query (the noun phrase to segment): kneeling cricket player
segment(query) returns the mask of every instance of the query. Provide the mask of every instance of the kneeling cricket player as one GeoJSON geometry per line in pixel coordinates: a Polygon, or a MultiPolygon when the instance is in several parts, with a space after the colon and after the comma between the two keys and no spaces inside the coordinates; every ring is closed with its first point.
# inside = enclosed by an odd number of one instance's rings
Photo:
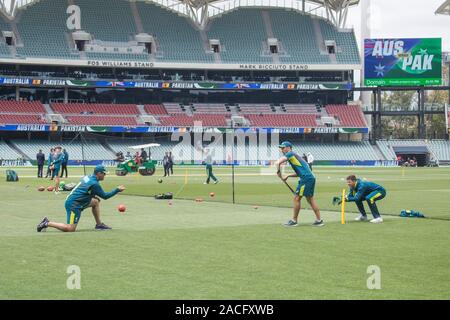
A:
{"type": "Polygon", "coordinates": [[[67,223],[60,223],[49,221],[46,216],[37,226],[37,231],[40,232],[48,227],[52,227],[64,232],[73,232],[76,230],[82,211],[89,207],[92,207],[92,212],[96,222],[95,230],[107,230],[111,228],[102,222],[100,218],[100,200],[96,197],[99,197],[106,200],[125,190],[125,186],[119,186],[110,192],[105,193],[99,182],[104,180],[106,173],[106,168],[99,164],[95,169],[93,175],[83,177],[76,187],[71,192],[67,198],[65,203],[65,207],[67,215],[67,223]]]}

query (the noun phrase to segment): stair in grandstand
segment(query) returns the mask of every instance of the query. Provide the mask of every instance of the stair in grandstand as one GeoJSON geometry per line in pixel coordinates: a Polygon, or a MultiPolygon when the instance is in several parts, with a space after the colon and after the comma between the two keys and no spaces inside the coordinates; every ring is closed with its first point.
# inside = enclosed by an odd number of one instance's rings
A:
{"type": "Polygon", "coordinates": [[[141,115],[148,115],[145,109],[145,106],[143,105],[136,105],[141,115]]]}
{"type": "Polygon", "coordinates": [[[106,140],[99,140],[100,144],[108,151],[111,152],[112,155],[115,156],[116,152],[107,142],[106,140]]]}
{"type": "Polygon", "coordinates": [[[317,19],[312,19],[312,23],[314,32],[315,39],[321,55],[329,54],[328,53],[325,44],[324,38],[320,27],[319,20],[317,19]]]}
{"type": "Polygon", "coordinates": [[[135,2],[134,1],[130,1],[129,3],[130,5],[134,20],[136,28],[139,34],[140,33],[144,33],[144,30],[141,18],[135,2]]]}
{"type": "Polygon", "coordinates": [[[25,159],[27,160],[31,160],[29,156],[25,153],[18,147],[12,142],[9,140],[4,140],[4,141],[8,146],[19,154],[25,159]]]}
{"type": "MultiPolygon", "coordinates": [[[[266,10],[261,10],[261,16],[264,23],[264,27],[266,32],[267,39],[275,39],[272,26],[272,22],[268,11],[266,10]]],[[[267,53],[272,56],[273,62],[275,64],[280,64],[280,60],[278,54],[278,53],[271,54],[271,52],[268,43],[265,43],[264,46],[267,53]]]]}
{"type": "Polygon", "coordinates": [[[392,158],[387,158],[383,152],[381,150],[377,144],[374,144],[373,147],[374,150],[380,160],[392,160],[392,158]]]}
{"type": "Polygon", "coordinates": [[[0,160],[14,160],[20,157],[21,153],[19,153],[15,150],[17,149],[13,149],[2,139],[0,139],[0,160]]]}
{"type": "Polygon", "coordinates": [[[51,108],[50,104],[43,104],[44,107],[47,114],[53,114],[55,113],[53,109],[51,108]]]}

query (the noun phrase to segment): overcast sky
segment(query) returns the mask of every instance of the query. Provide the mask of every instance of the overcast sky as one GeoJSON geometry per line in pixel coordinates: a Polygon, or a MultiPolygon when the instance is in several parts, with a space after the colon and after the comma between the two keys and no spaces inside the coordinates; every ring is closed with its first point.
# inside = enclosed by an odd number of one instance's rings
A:
{"type": "MultiPolygon", "coordinates": [[[[435,15],[436,10],[445,0],[371,0],[371,15],[372,19],[369,19],[369,24],[372,30],[371,38],[430,38],[435,37],[442,38],[443,47],[443,51],[450,52],[450,16],[446,15],[435,15]]],[[[360,7],[350,9],[348,21],[348,26],[353,26],[358,40],[360,35],[361,14],[360,7]]]]}

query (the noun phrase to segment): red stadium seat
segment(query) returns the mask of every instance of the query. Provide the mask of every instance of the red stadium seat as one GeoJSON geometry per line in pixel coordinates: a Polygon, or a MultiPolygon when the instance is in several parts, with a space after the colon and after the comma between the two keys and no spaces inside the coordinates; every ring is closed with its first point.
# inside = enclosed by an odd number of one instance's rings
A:
{"type": "Polygon", "coordinates": [[[356,105],[329,105],[325,107],[327,112],[330,116],[336,116],[340,122],[339,127],[367,127],[367,124],[365,120],[364,116],[360,107],[356,105]]]}
{"type": "Polygon", "coordinates": [[[136,105],[128,104],[84,104],[72,103],[68,104],[58,103],[54,103],[50,105],[54,111],[58,113],[65,114],[93,114],[116,115],[136,115],[140,114],[140,113],[136,105]]]}
{"type": "Polygon", "coordinates": [[[46,112],[45,108],[44,107],[41,102],[37,101],[30,102],[24,101],[0,101],[0,112],[5,113],[32,113],[45,114],[46,112]]]}
{"type": "Polygon", "coordinates": [[[202,114],[196,114],[193,116],[189,116],[185,114],[172,114],[168,117],[161,117],[160,119],[161,125],[166,126],[193,126],[196,124],[198,125],[200,122],[202,126],[210,126],[227,127],[226,117],[224,115],[202,114]]]}
{"type": "Polygon", "coordinates": [[[42,124],[47,123],[44,116],[43,115],[31,114],[4,114],[0,113],[0,124],[42,124]]]}
{"type": "Polygon", "coordinates": [[[317,127],[316,115],[312,114],[270,114],[272,115],[264,114],[258,115],[254,114],[250,114],[245,117],[250,120],[252,126],[257,127],[317,127]]]}
{"type": "Polygon", "coordinates": [[[164,106],[165,105],[153,104],[149,104],[151,105],[146,105],[145,104],[144,109],[148,114],[153,115],[167,115],[168,113],[164,106]]]}
{"type": "Polygon", "coordinates": [[[102,125],[109,126],[107,125],[114,126],[137,126],[136,117],[112,116],[66,116],[67,121],[68,119],[68,124],[79,125],[102,125]]]}

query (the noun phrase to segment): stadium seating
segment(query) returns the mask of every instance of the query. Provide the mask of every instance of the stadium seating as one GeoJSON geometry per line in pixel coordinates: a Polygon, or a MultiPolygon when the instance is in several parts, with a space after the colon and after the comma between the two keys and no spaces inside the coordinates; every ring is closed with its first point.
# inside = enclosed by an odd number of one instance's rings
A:
{"type": "Polygon", "coordinates": [[[216,114],[231,114],[231,109],[229,112],[226,108],[224,104],[210,103],[205,104],[195,103],[197,104],[193,104],[193,106],[191,110],[196,113],[209,114],[209,113],[216,114]]]}
{"type": "Polygon", "coordinates": [[[16,159],[21,156],[21,155],[16,152],[15,150],[10,147],[2,140],[0,140],[0,159],[8,160],[12,160],[16,159]]]}
{"type": "Polygon", "coordinates": [[[144,61],[149,59],[149,55],[144,53],[114,53],[92,52],[86,52],[86,57],[90,59],[107,60],[121,60],[140,61],[144,61]]]}
{"type": "Polygon", "coordinates": [[[376,143],[379,149],[385,158],[389,160],[392,160],[397,158],[395,152],[392,147],[387,141],[383,140],[379,141],[376,142],[376,143]]]}
{"type": "Polygon", "coordinates": [[[43,105],[38,101],[29,102],[23,101],[0,101],[0,112],[5,113],[33,113],[44,114],[47,112],[46,111],[43,105]]]}
{"type": "Polygon", "coordinates": [[[32,114],[6,114],[0,113],[0,124],[42,124],[47,123],[46,119],[42,115],[32,114]]]}
{"type": "Polygon", "coordinates": [[[155,37],[157,42],[157,60],[166,61],[191,62],[198,62],[209,63],[213,62],[212,54],[206,53],[206,49],[203,43],[199,32],[194,28],[192,23],[187,18],[179,16],[168,10],[152,4],[140,2],[136,3],[142,21],[143,27],[145,32],[155,37]]]}
{"type": "Polygon", "coordinates": [[[266,104],[240,104],[238,105],[239,107],[240,113],[244,115],[249,114],[272,114],[273,112],[270,106],[266,104]]]}
{"type": "Polygon", "coordinates": [[[59,58],[72,59],[80,59],[79,55],[76,51],[72,51],[69,46],[68,37],[68,31],[66,23],[66,10],[68,5],[67,1],[57,0],[59,1],[43,0],[25,8],[17,26],[18,30],[23,43],[23,47],[17,45],[17,53],[21,58],[30,57],[59,58]]]}
{"type": "Polygon", "coordinates": [[[347,142],[325,143],[318,143],[308,142],[294,143],[294,149],[300,154],[311,152],[316,160],[356,160],[360,161],[369,160],[380,160],[373,148],[367,140],[362,142],[347,142]]]}
{"type": "Polygon", "coordinates": [[[135,117],[117,116],[106,116],[102,115],[102,116],[97,115],[93,116],[66,116],[68,124],[77,125],[92,125],[109,126],[107,125],[116,126],[136,126],[138,125],[135,117]]]}
{"type": "Polygon", "coordinates": [[[128,104],[72,104],[54,103],[50,105],[54,111],[58,113],[65,114],[89,114],[116,115],[138,115],[139,111],[136,105],[128,104]]]}
{"type": "Polygon", "coordinates": [[[308,114],[271,114],[273,115],[263,114],[257,115],[253,114],[249,114],[245,116],[250,122],[252,126],[263,127],[317,127],[316,119],[316,115],[308,114]]]}
{"type": "Polygon", "coordinates": [[[207,126],[216,126],[225,127],[227,126],[226,119],[223,115],[207,114],[196,114],[193,116],[189,116],[185,114],[173,114],[168,117],[161,117],[160,119],[161,125],[166,126],[192,126],[196,125],[207,126]]]}
{"type": "Polygon", "coordinates": [[[145,105],[144,108],[145,112],[151,115],[167,115],[168,113],[164,106],[165,105],[154,104],[150,104],[152,105],[145,105]]]}
{"type": "Polygon", "coordinates": [[[359,106],[345,105],[327,105],[326,108],[328,115],[337,117],[339,121],[339,126],[344,127],[367,127],[367,124],[365,120],[361,109],[359,106]]]}
{"type": "MultiPolygon", "coordinates": [[[[244,103],[228,109],[224,104],[216,103],[203,104],[199,103],[182,106],[177,103],[167,103],[160,105],[155,104],[143,106],[146,113],[158,117],[162,126],[193,126],[195,122],[201,121],[204,126],[216,126],[223,127],[227,126],[226,118],[230,118],[232,114],[241,115],[250,120],[250,126],[279,127],[315,127],[322,126],[317,120],[322,115],[311,105],[301,105],[289,104],[275,108],[267,104],[252,104],[244,103]]],[[[136,116],[141,114],[136,105],[130,104],[88,104],[72,103],[68,104],[58,103],[52,103],[51,107],[55,112],[63,115],[68,120],[68,124],[87,125],[114,125],[133,126],[140,125],[136,116]]],[[[39,102],[0,101],[0,110],[3,114],[1,120],[10,124],[21,123],[27,124],[34,123],[44,123],[45,107],[39,102]],[[31,113],[36,114],[32,117],[22,116],[31,113]]],[[[338,105],[330,105],[325,107],[328,115],[333,116],[339,120],[338,127],[366,127],[367,125],[361,110],[358,106],[338,105]]]]}
{"type": "Polygon", "coordinates": [[[321,55],[319,49],[315,36],[312,21],[312,17],[308,15],[303,15],[296,12],[277,9],[269,10],[274,36],[276,38],[281,42],[283,48],[286,52],[287,56],[281,56],[279,60],[283,63],[301,63],[324,64],[330,64],[330,59],[328,55],[321,55]]]}
{"type": "Polygon", "coordinates": [[[183,111],[180,105],[181,104],[175,103],[164,103],[163,105],[166,110],[168,114],[185,113],[185,111],[183,111]]]}
{"type": "MultiPolygon", "coordinates": [[[[82,14],[81,25],[83,30],[94,35],[94,38],[98,40],[109,41],[117,41],[126,42],[133,39],[132,38],[137,32],[129,3],[128,1],[118,0],[74,0],[74,3],[80,7],[82,14]]],[[[116,59],[123,59],[119,57],[116,59]]]]}
{"type": "MultiPolygon", "coordinates": [[[[166,152],[170,152],[174,150],[176,142],[149,141],[137,139],[125,139],[123,140],[109,139],[106,141],[110,148],[116,152],[122,151],[125,156],[128,150],[133,157],[137,150],[132,149],[128,147],[145,144],[152,143],[160,143],[162,146],[151,148],[151,158],[157,160],[162,160],[166,152]]],[[[187,147],[184,152],[189,152],[191,155],[191,148],[187,147]]],[[[148,149],[145,150],[148,152],[148,149]]]]}
{"type": "Polygon", "coordinates": [[[339,31],[328,21],[320,20],[320,24],[324,40],[335,40],[338,51],[336,54],[336,59],[338,63],[353,64],[360,64],[360,61],[356,39],[353,31],[339,31]]]}
{"type": "MultiPolygon", "coordinates": [[[[327,143],[304,141],[293,141],[295,151],[300,154],[311,152],[316,160],[321,161],[338,160],[377,161],[382,160],[373,147],[368,141],[356,142],[341,142],[327,143]]],[[[138,138],[120,140],[116,138],[111,138],[106,140],[107,145],[116,152],[121,151],[125,154],[128,150],[133,156],[136,151],[128,148],[132,146],[156,142],[162,146],[151,149],[152,159],[162,160],[165,152],[173,151],[175,159],[191,159],[195,155],[193,146],[183,144],[177,145],[176,141],[159,140],[155,141],[149,141],[138,138]]],[[[450,142],[443,140],[424,141],[418,140],[381,140],[376,143],[387,160],[393,160],[396,154],[392,151],[392,146],[407,145],[426,145],[440,161],[450,161],[450,142]]],[[[33,160],[39,148],[46,154],[51,147],[60,144],[67,149],[72,160],[82,160],[81,141],[50,142],[46,140],[30,140],[16,139],[11,142],[33,160]]],[[[98,140],[90,139],[84,146],[85,160],[111,160],[115,159],[115,153],[107,149],[98,140]]],[[[258,159],[258,145],[239,145],[236,149],[235,160],[258,159]]],[[[3,141],[0,140],[0,158],[7,160],[17,159],[20,155],[3,141]]],[[[224,159],[225,151],[220,148],[215,149],[216,156],[224,159]]]]}
{"type": "Polygon", "coordinates": [[[307,114],[305,113],[314,114],[318,114],[318,112],[315,105],[304,105],[288,104],[284,104],[283,106],[286,113],[293,113],[293,114],[298,113],[307,114]]]}
{"type": "Polygon", "coordinates": [[[83,147],[80,141],[74,141],[50,142],[46,140],[27,140],[18,139],[10,141],[32,159],[35,159],[37,152],[41,149],[47,158],[49,150],[57,145],[60,145],[64,148],[66,148],[69,154],[69,159],[74,160],[82,160],[84,151],[84,160],[114,160],[114,154],[107,150],[96,140],[87,140],[83,147]]]}
{"type": "MultiPolygon", "coordinates": [[[[329,54],[320,53],[318,40],[322,38],[316,34],[318,28],[324,39],[335,40],[339,49],[336,55],[337,63],[359,63],[359,58],[354,32],[339,30],[325,20],[293,11],[275,8],[241,8],[227,12],[212,19],[204,31],[199,31],[192,21],[181,15],[152,3],[137,1],[135,5],[141,22],[143,31],[153,36],[156,42],[156,54],[151,57],[151,61],[213,63],[217,61],[224,63],[271,63],[276,62],[268,49],[267,40],[271,35],[280,41],[279,63],[288,63],[331,64],[329,54]],[[216,60],[209,47],[209,39],[219,39],[221,44],[220,60],[216,60]]],[[[66,25],[66,9],[69,3],[64,0],[41,0],[26,6],[19,16],[18,26],[19,36],[23,43],[17,45],[18,58],[35,57],[70,59],[80,59],[81,55],[75,48],[66,25]]],[[[134,41],[141,24],[137,25],[129,2],[124,0],[72,0],[82,11],[81,28],[93,35],[93,39],[118,44],[134,41]]],[[[150,61],[150,56],[145,53],[121,53],[87,52],[82,56],[88,59],[138,61],[150,61]]],[[[10,51],[4,44],[0,44],[0,56],[10,56],[10,51]]],[[[3,19],[0,23],[0,28],[10,28],[3,19]]]]}
{"type": "Polygon", "coordinates": [[[394,139],[392,140],[380,140],[376,142],[378,146],[387,159],[392,159],[396,157],[393,147],[398,146],[425,146],[440,160],[446,161],[450,160],[450,142],[443,140],[432,140],[428,141],[420,140],[404,140],[394,139]]]}
{"type": "Polygon", "coordinates": [[[1,43],[0,44],[0,57],[10,57],[10,52],[6,45],[7,44],[1,43]]]}
{"type": "Polygon", "coordinates": [[[207,33],[209,39],[216,39],[220,40],[222,50],[220,54],[222,61],[228,63],[273,63],[272,56],[261,56],[264,48],[264,44],[267,40],[267,35],[265,31],[264,23],[261,14],[261,10],[248,8],[241,8],[238,10],[227,13],[220,17],[212,20],[210,24],[207,33]]]}
{"type": "Polygon", "coordinates": [[[11,58],[11,54],[6,44],[3,40],[3,35],[2,37],[1,31],[11,31],[11,28],[7,22],[0,14],[0,57],[5,58],[11,58]]]}
{"type": "Polygon", "coordinates": [[[432,140],[427,142],[427,144],[429,148],[439,160],[450,161],[450,141],[442,140],[432,140]]]}

